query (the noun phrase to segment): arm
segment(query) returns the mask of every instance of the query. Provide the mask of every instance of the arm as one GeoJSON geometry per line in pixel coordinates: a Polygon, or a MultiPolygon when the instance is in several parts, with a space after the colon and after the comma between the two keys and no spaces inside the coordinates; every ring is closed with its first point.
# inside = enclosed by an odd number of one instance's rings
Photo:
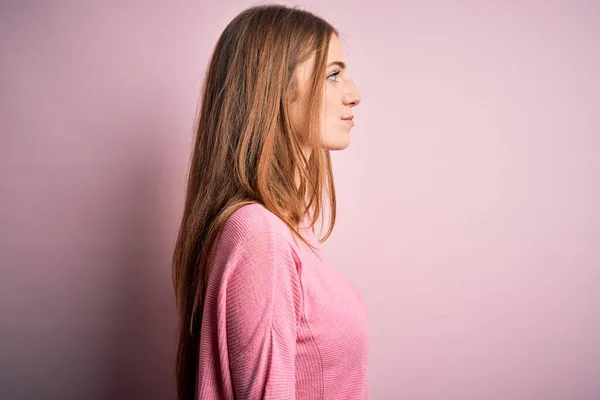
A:
{"type": "Polygon", "coordinates": [[[295,364],[297,319],[300,311],[301,287],[292,248],[283,236],[273,233],[264,233],[253,237],[240,245],[233,254],[228,263],[229,276],[227,281],[226,298],[226,332],[230,371],[236,399],[295,399],[295,364]]]}

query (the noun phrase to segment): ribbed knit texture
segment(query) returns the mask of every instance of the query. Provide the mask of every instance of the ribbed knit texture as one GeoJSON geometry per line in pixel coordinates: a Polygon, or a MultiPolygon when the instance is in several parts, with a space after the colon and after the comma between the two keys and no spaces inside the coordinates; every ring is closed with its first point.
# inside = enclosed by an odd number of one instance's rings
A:
{"type": "Polygon", "coordinates": [[[280,219],[261,205],[251,204],[242,207],[232,214],[223,227],[215,244],[215,256],[209,276],[201,330],[197,393],[197,399],[229,399],[233,400],[286,399],[369,400],[368,373],[368,321],[367,308],[359,291],[332,265],[312,231],[304,225],[301,230],[303,236],[317,247],[316,254],[302,242],[298,240],[280,219]]]}

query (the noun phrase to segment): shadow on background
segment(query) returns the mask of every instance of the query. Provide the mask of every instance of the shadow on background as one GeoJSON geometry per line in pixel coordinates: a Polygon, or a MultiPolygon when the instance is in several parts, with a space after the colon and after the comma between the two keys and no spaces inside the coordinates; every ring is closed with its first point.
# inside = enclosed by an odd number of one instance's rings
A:
{"type": "Polygon", "coordinates": [[[160,188],[164,170],[158,162],[161,158],[158,148],[155,154],[149,150],[135,152],[121,178],[122,189],[124,194],[118,205],[118,228],[115,233],[116,264],[113,271],[112,324],[107,363],[107,377],[108,399],[174,399],[174,356],[176,324],[173,289],[171,283],[171,247],[165,245],[164,219],[159,218],[164,214],[160,201],[167,193],[160,188]]]}

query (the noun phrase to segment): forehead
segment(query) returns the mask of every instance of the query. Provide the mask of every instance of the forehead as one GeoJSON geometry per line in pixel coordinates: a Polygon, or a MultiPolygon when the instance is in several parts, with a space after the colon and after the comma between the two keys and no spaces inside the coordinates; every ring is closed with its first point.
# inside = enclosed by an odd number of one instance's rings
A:
{"type": "Polygon", "coordinates": [[[338,37],[334,34],[331,39],[329,44],[328,57],[327,62],[335,61],[339,61],[346,62],[342,43],[338,37]]]}
{"type": "MultiPolygon", "coordinates": [[[[339,38],[334,34],[330,40],[327,58],[327,64],[333,61],[339,61],[346,62],[342,44],[339,38]]],[[[313,55],[303,63],[299,65],[296,73],[299,80],[300,80],[301,84],[307,80],[312,73],[313,67],[314,65],[315,55],[313,55]]]]}

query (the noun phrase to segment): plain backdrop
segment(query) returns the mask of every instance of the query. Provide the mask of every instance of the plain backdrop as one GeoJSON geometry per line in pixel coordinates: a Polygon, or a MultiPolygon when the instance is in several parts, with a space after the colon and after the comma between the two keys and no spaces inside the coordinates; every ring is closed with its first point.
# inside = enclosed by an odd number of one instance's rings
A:
{"type": "MultiPolygon", "coordinates": [[[[445,400],[596,400],[600,398],[600,11],[599,1],[319,1],[295,3],[326,18],[341,31],[350,73],[362,94],[349,149],[333,154],[339,207],[337,228],[325,247],[340,269],[362,290],[370,311],[370,379],[372,399],[445,400]]],[[[7,1],[0,5],[0,397],[4,399],[173,399],[173,366],[176,319],[169,261],[181,213],[193,125],[201,83],[213,45],[229,21],[252,3],[244,1],[7,1]]]]}

